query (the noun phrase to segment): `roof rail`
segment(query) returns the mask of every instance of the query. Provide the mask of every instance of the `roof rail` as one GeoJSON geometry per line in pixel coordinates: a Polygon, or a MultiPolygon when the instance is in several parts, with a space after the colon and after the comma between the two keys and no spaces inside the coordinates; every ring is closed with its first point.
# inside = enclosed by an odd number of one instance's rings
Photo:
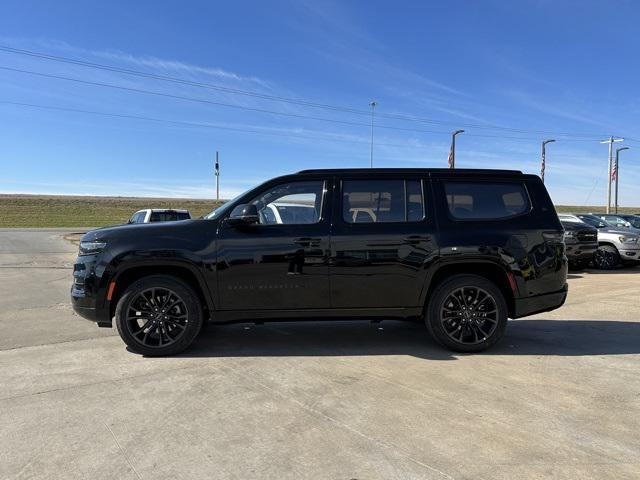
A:
{"type": "Polygon", "coordinates": [[[519,170],[489,169],[470,169],[458,168],[454,169],[444,168],[336,168],[334,169],[308,169],[297,172],[297,174],[305,175],[306,174],[332,174],[355,173],[416,173],[420,174],[431,173],[435,173],[486,174],[510,174],[515,175],[524,173],[519,170]]]}

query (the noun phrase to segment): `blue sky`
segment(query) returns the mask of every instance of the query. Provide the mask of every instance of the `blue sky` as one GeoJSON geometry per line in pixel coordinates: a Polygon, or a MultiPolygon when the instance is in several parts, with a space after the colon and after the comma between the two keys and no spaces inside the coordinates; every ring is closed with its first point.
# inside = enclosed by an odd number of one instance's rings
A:
{"type": "Polygon", "coordinates": [[[556,203],[603,204],[606,198],[607,147],[597,142],[609,135],[625,136],[630,150],[621,153],[621,205],[640,206],[640,65],[638,61],[640,5],[631,1],[460,1],[456,2],[314,1],[90,2],[5,0],[0,8],[0,45],[227,88],[223,91],[58,62],[0,51],[0,193],[47,193],[211,198],[215,193],[212,173],[215,150],[221,151],[223,197],[229,197],[272,176],[308,168],[369,166],[370,117],[341,109],[367,111],[370,100],[377,100],[374,163],[381,167],[446,167],[451,131],[461,127],[467,131],[458,137],[456,163],[460,167],[515,168],[538,174],[541,139],[557,138],[547,151],[546,183],[556,203]],[[336,110],[231,93],[230,89],[341,107],[336,110]],[[14,69],[110,85],[106,87],[19,72],[14,69]],[[415,122],[382,116],[395,114],[423,119],[415,122]]]}

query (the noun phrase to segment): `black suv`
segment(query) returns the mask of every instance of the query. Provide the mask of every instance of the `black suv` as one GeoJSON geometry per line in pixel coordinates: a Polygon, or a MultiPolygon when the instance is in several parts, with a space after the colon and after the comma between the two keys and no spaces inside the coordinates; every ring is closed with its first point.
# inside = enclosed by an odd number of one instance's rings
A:
{"type": "Polygon", "coordinates": [[[104,327],[111,327],[114,318],[121,337],[133,351],[148,355],[165,355],[180,352],[192,343],[204,321],[225,322],[306,319],[418,319],[425,322],[435,341],[455,351],[474,352],[488,348],[502,338],[508,318],[516,318],[557,308],[565,302],[567,265],[562,227],[544,185],[538,177],[517,171],[446,169],[339,169],[331,170],[308,170],[268,181],[230,201],[201,219],[164,223],[119,226],[89,231],[81,240],[71,293],[74,311],[104,327]]]}

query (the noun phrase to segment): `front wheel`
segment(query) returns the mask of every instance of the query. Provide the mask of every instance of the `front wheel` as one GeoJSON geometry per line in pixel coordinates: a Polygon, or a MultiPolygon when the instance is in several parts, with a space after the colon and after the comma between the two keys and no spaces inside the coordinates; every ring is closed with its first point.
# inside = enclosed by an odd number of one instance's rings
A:
{"type": "Polygon", "coordinates": [[[177,278],[161,275],[156,275],[140,279],[128,287],[117,303],[115,315],[117,329],[121,337],[132,351],[149,356],[162,356],[176,354],[187,348],[193,341],[199,332],[202,325],[202,314],[199,298],[192,288],[177,278]]]}
{"type": "Polygon", "coordinates": [[[612,246],[608,245],[599,246],[594,255],[594,264],[597,268],[607,270],[613,269],[619,265],[620,261],[620,256],[616,248],[612,246]]]}
{"type": "Polygon", "coordinates": [[[452,350],[460,352],[480,352],[490,347],[499,341],[504,334],[508,316],[508,310],[504,296],[498,287],[486,278],[475,275],[455,275],[438,286],[429,301],[425,321],[428,329],[434,339],[442,345],[452,350]]]}

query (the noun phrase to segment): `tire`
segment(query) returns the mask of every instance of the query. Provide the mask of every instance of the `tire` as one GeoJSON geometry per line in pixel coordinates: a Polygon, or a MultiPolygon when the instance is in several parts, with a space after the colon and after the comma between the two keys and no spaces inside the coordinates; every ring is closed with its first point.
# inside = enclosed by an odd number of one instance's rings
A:
{"type": "Polygon", "coordinates": [[[174,277],[162,275],[155,275],[142,278],[128,287],[117,303],[115,314],[118,333],[131,351],[148,356],[164,356],[176,354],[185,350],[194,341],[202,326],[202,309],[198,296],[188,284],[174,277]]]}
{"type": "Polygon", "coordinates": [[[452,276],[436,287],[429,301],[426,311],[425,323],[431,336],[441,345],[453,351],[470,353],[483,351],[494,345],[503,337],[506,327],[508,316],[508,308],[504,296],[498,287],[488,279],[475,275],[465,274],[452,276]]]}
{"type": "Polygon", "coordinates": [[[595,253],[593,261],[595,266],[600,269],[606,270],[610,270],[616,268],[620,263],[620,256],[616,248],[612,246],[608,245],[600,245],[595,253]]]}

